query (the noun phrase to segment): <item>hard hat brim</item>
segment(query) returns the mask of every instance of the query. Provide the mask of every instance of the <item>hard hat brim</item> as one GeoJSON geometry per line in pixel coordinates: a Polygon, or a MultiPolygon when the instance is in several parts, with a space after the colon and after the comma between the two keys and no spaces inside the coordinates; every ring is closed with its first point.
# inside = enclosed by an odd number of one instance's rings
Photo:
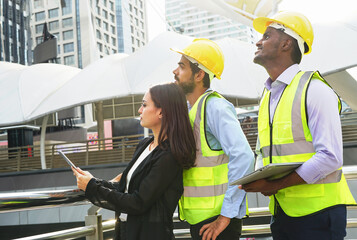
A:
{"type": "Polygon", "coordinates": [[[264,34],[269,24],[273,22],[276,22],[281,24],[283,25],[285,24],[281,22],[274,19],[269,18],[265,17],[258,17],[253,20],[253,26],[256,31],[262,34],[264,34]]]}
{"type": "MultiPolygon", "coordinates": [[[[180,54],[184,56],[190,57],[192,57],[186,54],[182,51],[178,49],[172,48],[170,48],[170,50],[180,54]]],[[[196,59],[194,60],[196,61],[202,65],[204,66],[204,64],[203,64],[199,61],[196,59]]],[[[221,78],[220,76],[216,76],[216,75],[214,76],[218,79],[222,79],[221,78]]]]}
{"type": "MultiPolygon", "coordinates": [[[[270,23],[275,22],[281,24],[285,26],[286,25],[282,22],[278,20],[270,18],[264,17],[258,17],[253,20],[253,26],[256,31],[262,34],[264,34],[267,28],[270,24],[270,23]]],[[[308,47],[308,51],[305,53],[304,53],[305,55],[310,53],[311,51],[311,45],[307,44],[306,40],[304,38],[304,40],[308,47]]],[[[300,35],[301,34],[297,32],[297,34],[298,34],[300,35]]],[[[291,30],[295,31],[294,29],[291,30]]]]}

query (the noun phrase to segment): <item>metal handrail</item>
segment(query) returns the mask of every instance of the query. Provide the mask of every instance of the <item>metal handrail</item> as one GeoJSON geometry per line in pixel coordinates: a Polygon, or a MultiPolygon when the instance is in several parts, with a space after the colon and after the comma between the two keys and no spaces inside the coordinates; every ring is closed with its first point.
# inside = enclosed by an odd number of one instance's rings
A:
{"type": "MultiPolygon", "coordinates": [[[[84,196],[84,192],[78,189],[72,189],[70,190],[61,190],[43,191],[27,192],[5,193],[0,193],[0,212],[5,212],[18,211],[27,209],[31,209],[47,207],[58,205],[71,204],[85,204],[87,203],[84,196]]],[[[342,169],[346,179],[357,179],[357,166],[344,166],[342,169]]],[[[252,208],[252,214],[255,215],[255,210],[252,208]]]]}
{"type": "Polygon", "coordinates": [[[97,229],[93,226],[83,226],[85,227],[80,227],[69,229],[54,232],[36,235],[22,238],[18,238],[14,240],[37,240],[56,239],[69,239],[83,237],[94,235],[97,229]]]}

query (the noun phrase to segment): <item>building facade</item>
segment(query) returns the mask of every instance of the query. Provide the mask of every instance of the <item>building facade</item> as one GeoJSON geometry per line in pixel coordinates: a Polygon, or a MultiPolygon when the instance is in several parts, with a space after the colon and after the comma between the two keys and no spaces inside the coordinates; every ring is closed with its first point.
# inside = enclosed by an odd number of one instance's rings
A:
{"type": "Polygon", "coordinates": [[[253,30],[245,25],[223,17],[195,7],[185,1],[175,0],[166,0],[165,5],[167,28],[170,31],[175,31],[190,36],[198,38],[207,38],[213,40],[215,40],[226,37],[231,37],[247,42],[254,43],[254,35],[253,30]]]}
{"type": "Polygon", "coordinates": [[[92,0],[88,1],[72,0],[50,1],[52,0],[35,0],[31,2],[32,16],[31,25],[33,44],[32,48],[43,41],[43,30],[45,22],[49,32],[57,38],[57,63],[83,68],[101,57],[119,52],[127,53],[128,54],[136,50],[147,43],[147,36],[146,18],[144,1],[140,0],[92,0]]]}
{"type": "Polygon", "coordinates": [[[31,46],[31,41],[29,29],[29,6],[28,8],[29,1],[25,0],[0,0],[0,20],[1,24],[0,33],[0,61],[4,61],[17,63],[21,64],[26,65],[32,61],[30,52],[31,46]]]}

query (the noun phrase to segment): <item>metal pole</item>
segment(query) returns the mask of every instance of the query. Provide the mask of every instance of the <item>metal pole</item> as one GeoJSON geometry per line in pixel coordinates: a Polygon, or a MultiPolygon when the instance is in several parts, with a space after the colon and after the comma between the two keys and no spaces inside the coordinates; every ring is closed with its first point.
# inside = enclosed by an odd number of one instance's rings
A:
{"type": "Polygon", "coordinates": [[[86,236],[86,240],[103,240],[103,233],[102,220],[102,216],[97,214],[98,212],[101,208],[98,207],[94,205],[92,205],[88,210],[88,214],[89,215],[85,216],[85,225],[88,226],[94,226],[96,230],[94,235],[86,236]]]}
{"type": "Polygon", "coordinates": [[[48,119],[48,115],[47,115],[45,116],[44,116],[41,129],[40,147],[40,149],[41,165],[42,169],[46,169],[45,149],[45,140],[46,130],[48,119]]]}
{"type": "Polygon", "coordinates": [[[104,136],[104,125],[103,108],[103,101],[100,101],[95,103],[95,112],[97,123],[98,138],[98,142],[99,150],[104,150],[104,146],[103,142],[104,136]]]}

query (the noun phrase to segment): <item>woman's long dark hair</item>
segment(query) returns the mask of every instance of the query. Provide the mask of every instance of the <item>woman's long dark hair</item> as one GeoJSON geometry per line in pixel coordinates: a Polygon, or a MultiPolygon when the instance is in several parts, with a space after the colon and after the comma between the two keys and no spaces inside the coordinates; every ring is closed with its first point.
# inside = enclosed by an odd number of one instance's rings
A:
{"type": "Polygon", "coordinates": [[[162,144],[166,137],[168,138],[171,151],[181,166],[186,169],[194,166],[196,155],[196,146],[194,137],[188,114],[187,102],[184,94],[181,88],[177,85],[173,83],[167,83],[154,86],[149,89],[150,94],[155,106],[162,109],[162,123],[158,139],[158,143],[162,148],[162,144]]]}

